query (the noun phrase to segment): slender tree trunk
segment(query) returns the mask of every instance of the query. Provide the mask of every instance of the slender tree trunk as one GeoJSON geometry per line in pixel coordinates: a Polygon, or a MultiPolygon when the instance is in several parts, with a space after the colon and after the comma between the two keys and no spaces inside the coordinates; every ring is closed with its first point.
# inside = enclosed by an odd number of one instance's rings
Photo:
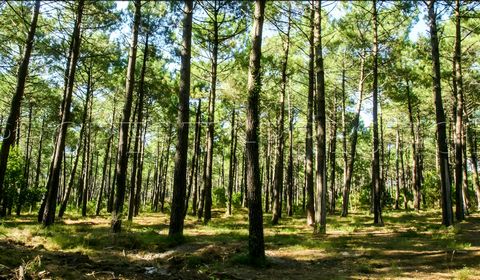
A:
{"type": "MultiPolygon", "coordinates": [[[[40,178],[42,158],[43,143],[44,139],[45,119],[46,118],[42,117],[42,121],[40,137],[36,163],[36,169],[35,174],[34,189],[38,190],[40,182],[40,178]]],[[[36,202],[32,202],[31,208],[32,210],[35,203],[36,205],[36,202]]]]}
{"type": "Polygon", "coordinates": [[[337,123],[337,106],[336,95],[334,92],[334,98],[332,115],[331,120],[332,123],[330,141],[330,156],[329,154],[330,160],[330,206],[329,211],[332,215],[335,213],[336,193],[335,185],[336,177],[336,145],[337,123]]]}
{"type": "Polygon", "coordinates": [[[161,212],[164,213],[165,196],[166,196],[168,185],[167,186],[168,180],[167,181],[170,153],[170,147],[173,135],[172,127],[170,124],[166,149],[166,153],[164,169],[160,174],[162,177],[162,181],[161,179],[162,184],[160,185],[161,187],[160,201],[161,207],[161,212]]]}
{"type": "Polygon", "coordinates": [[[236,142],[235,140],[236,136],[235,117],[236,113],[235,108],[232,109],[231,130],[230,152],[229,169],[229,179],[227,193],[227,214],[230,215],[232,214],[232,197],[233,193],[234,175],[234,164],[236,155],[235,154],[236,142]]]}
{"type": "Polygon", "coordinates": [[[204,222],[208,223],[211,218],[212,198],[212,188],[213,166],[214,135],[215,125],[214,126],[215,117],[215,103],[216,95],[217,73],[218,57],[219,35],[218,11],[216,8],[217,2],[215,1],[215,7],[212,18],[213,30],[213,37],[211,43],[212,47],[211,60],[211,83],[209,99],[208,122],[207,133],[206,156],[204,179],[205,204],[204,205],[204,222]]]}
{"type": "MultiPolygon", "coordinates": [[[[90,75],[88,75],[87,88],[84,107],[82,115],[82,121],[79,136],[79,140],[75,152],[75,159],[73,163],[72,170],[70,171],[70,175],[66,191],[65,191],[61,205],[59,211],[58,217],[62,218],[66,209],[72,188],[73,188],[76,171],[78,166],[78,162],[80,157],[80,153],[82,152],[82,147],[85,147],[85,145],[82,146],[82,142],[84,138],[84,135],[86,127],[86,122],[88,114],[88,105],[90,101],[90,75]]],[[[81,165],[84,166],[84,160],[81,165]]],[[[83,157],[85,156],[83,152],[83,157]]]]}
{"type": "Polygon", "coordinates": [[[460,0],[455,0],[455,31],[454,62],[454,68],[455,72],[454,79],[454,94],[456,94],[457,105],[456,110],[455,135],[454,139],[455,147],[455,180],[456,208],[455,214],[457,222],[465,219],[465,211],[463,187],[463,147],[464,141],[462,140],[463,132],[463,115],[464,111],[463,104],[464,100],[463,93],[462,67],[461,62],[461,30],[460,7],[460,0]]]}
{"type": "Polygon", "coordinates": [[[145,146],[147,127],[146,123],[147,123],[148,116],[144,119],[146,119],[145,124],[143,127],[143,131],[141,133],[142,137],[140,145],[137,173],[136,180],[135,202],[134,209],[134,216],[138,216],[140,208],[141,198],[142,189],[143,173],[145,146]]]}
{"type": "Polygon", "coordinates": [[[359,96],[359,100],[357,104],[356,113],[353,122],[353,133],[350,145],[350,155],[348,161],[348,167],[346,175],[345,184],[343,192],[342,217],[346,217],[348,215],[349,199],[354,167],[356,152],[356,148],[358,136],[358,130],[360,122],[360,114],[362,106],[365,76],[365,52],[364,50],[361,56],[360,76],[358,88],[359,96]]]}
{"type": "Polygon", "coordinates": [[[469,215],[470,203],[470,197],[468,187],[468,168],[467,161],[466,140],[466,134],[465,117],[464,119],[464,123],[462,133],[462,162],[463,166],[462,170],[463,174],[463,182],[462,186],[463,200],[465,215],[469,215]]]}
{"type": "Polygon", "coordinates": [[[85,148],[87,160],[86,161],[87,163],[84,169],[83,189],[82,209],[82,216],[86,218],[87,210],[87,203],[89,199],[88,194],[90,184],[92,168],[93,168],[93,156],[91,150],[92,150],[91,145],[92,132],[91,128],[92,120],[92,107],[93,99],[91,100],[89,112],[88,131],[86,135],[86,141],[85,148]]]}
{"type": "Polygon", "coordinates": [[[448,149],[446,129],[446,122],[442,99],[441,90],[440,57],[439,52],[437,32],[436,14],[434,0],[430,0],[428,3],[428,11],[430,31],[430,38],[432,57],[432,69],[433,89],[435,108],[437,135],[437,152],[439,160],[442,200],[442,225],[449,226],[453,224],[453,215],[451,197],[451,192],[448,155],[448,149]]]}
{"type": "Polygon", "coordinates": [[[31,102],[29,108],[28,121],[28,125],[26,139],[25,163],[24,170],[24,180],[21,184],[19,190],[16,208],[16,216],[20,216],[25,197],[25,193],[30,183],[29,179],[30,175],[31,147],[31,135],[32,113],[32,104],[31,102]]]}
{"type": "Polygon", "coordinates": [[[47,182],[47,189],[44,207],[41,207],[39,213],[43,213],[42,220],[43,226],[48,226],[54,223],[57,197],[63,156],[67,133],[68,124],[70,120],[72,97],[77,63],[80,52],[81,34],[81,23],[83,14],[84,0],[80,0],[77,7],[75,24],[72,36],[72,47],[71,58],[68,70],[68,76],[65,92],[65,98],[63,102],[61,121],[54,149],[55,152],[50,165],[50,171],[47,182]]]}
{"type": "MultiPolygon", "coordinates": [[[[128,215],[127,217],[128,221],[132,221],[135,210],[136,190],[138,188],[136,184],[137,180],[137,170],[139,166],[140,144],[140,140],[142,132],[143,111],[144,87],[144,81],[145,77],[146,65],[148,54],[148,33],[147,33],[141,72],[140,77],[138,93],[137,108],[136,121],[134,116],[134,121],[136,125],[133,153],[132,165],[132,169],[130,179],[130,189],[129,202],[128,215]]],[[[132,128],[133,131],[133,125],[132,128]]]]}
{"type": "Polygon", "coordinates": [[[185,0],[183,26],[183,37],[181,57],[180,83],[178,112],[177,129],[177,137],[175,164],[173,183],[173,192],[169,230],[169,236],[174,238],[183,237],[184,215],[186,184],[187,158],[188,152],[189,109],[190,85],[190,70],[192,27],[193,0],[185,0]]]}
{"type": "Polygon", "coordinates": [[[373,42],[373,99],[373,113],[372,117],[373,129],[373,147],[372,174],[373,200],[374,220],[374,224],[379,225],[383,225],[381,202],[381,187],[380,164],[380,149],[379,145],[378,122],[378,36],[377,31],[378,27],[377,10],[377,4],[375,0],[373,2],[373,30],[374,35],[373,42]]]}
{"type": "Polygon", "coordinates": [[[40,1],[37,0],[34,7],[30,24],[30,26],[25,43],[23,57],[18,69],[16,87],[10,106],[10,110],[3,134],[3,139],[0,151],[0,203],[4,197],[3,190],[4,181],[10,148],[14,143],[15,139],[15,128],[19,118],[21,109],[21,102],[23,98],[28,71],[31,53],[33,48],[34,39],[40,7],[40,1]]]}
{"type": "Polygon", "coordinates": [[[419,136],[415,132],[413,114],[413,108],[412,99],[410,91],[410,86],[407,80],[407,91],[406,89],[407,97],[407,101],[409,117],[410,130],[412,137],[412,151],[413,155],[412,168],[412,184],[414,192],[414,207],[416,211],[420,210],[421,194],[420,187],[421,189],[420,183],[419,172],[419,159],[420,159],[418,146],[418,142],[419,136]]]}
{"type": "Polygon", "coordinates": [[[315,9],[315,37],[314,35],[315,47],[316,75],[316,91],[317,105],[315,119],[316,117],[317,147],[317,158],[316,181],[316,201],[314,234],[326,234],[326,195],[327,191],[326,180],[326,126],[325,103],[325,86],[324,69],[322,51],[322,39],[321,16],[321,1],[317,1],[315,9]]]}
{"type": "MultiPolygon", "coordinates": [[[[342,121],[342,148],[343,154],[342,152],[343,166],[343,186],[345,189],[347,179],[348,169],[348,164],[347,145],[348,147],[347,140],[347,135],[346,112],[346,90],[345,86],[346,82],[346,76],[345,61],[343,61],[342,68],[342,111],[341,115],[342,121]]],[[[358,103],[362,103],[360,99],[358,103]]]]}
{"type": "Polygon", "coordinates": [[[132,29],[132,36],[128,62],[126,87],[125,102],[123,110],[122,122],[120,127],[117,154],[118,152],[116,170],[116,187],[114,207],[112,214],[111,228],[112,232],[117,233],[121,231],[121,226],[123,214],[123,209],[125,194],[128,163],[128,140],[129,124],[133,99],[136,55],[137,49],[138,34],[141,18],[141,0],[135,0],[135,6],[134,21],[132,29]]]}
{"type": "Polygon", "coordinates": [[[255,0],[255,7],[252,37],[252,48],[250,52],[250,58],[248,78],[248,95],[246,129],[246,157],[248,196],[249,222],[249,257],[251,262],[257,264],[262,264],[265,260],[263,225],[262,200],[259,164],[259,137],[258,133],[260,121],[259,118],[259,100],[262,82],[261,81],[261,68],[260,70],[262,34],[264,17],[264,13],[266,0],[255,0]]]}
{"type": "Polygon", "coordinates": [[[400,188],[400,182],[399,161],[400,155],[400,136],[399,129],[397,126],[396,131],[396,158],[395,162],[396,174],[396,187],[395,200],[394,209],[397,210],[399,209],[400,188]]]}
{"type": "Polygon", "coordinates": [[[314,52],[315,51],[314,44],[314,28],[315,26],[314,21],[315,11],[313,1],[310,11],[309,57],[309,65],[308,74],[309,78],[308,85],[307,111],[306,144],[305,153],[306,169],[305,174],[306,178],[305,183],[306,195],[307,199],[306,204],[307,225],[313,226],[315,213],[314,208],[314,193],[313,186],[314,182],[313,171],[313,118],[314,102],[315,80],[315,72],[314,65],[315,61],[314,52]]]}
{"type": "Polygon", "coordinates": [[[293,150],[293,115],[291,101],[291,96],[290,92],[288,96],[289,114],[289,154],[288,158],[287,177],[287,214],[289,217],[293,216],[293,212],[294,212],[293,208],[294,192],[294,176],[293,171],[294,173],[293,150]]]}
{"type": "MultiPolygon", "coordinates": [[[[192,187],[195,180],[194,177],[196,173],[198,158],[200,146],[200,141],[201,119],[201,99],[199,98],[196,112],[195,123],[194,147],[194,149],[191,164],[191,168],[188,183],[187,195],[185,201],[185,207],[184,216],[186,216],[188,209],[188,205],[190,197],[192,191],[192,187]]],[[[196,195],[197,197],[196,189],[194,189],[194,199],[196,203],[196,195]]],[[[193,201],[192,203],[192,209],[195,208],[193,201]]]]}
{"type": "Polygon", "coordinates": [[[476,152],[474,139],[472,125],[469,121],[468,118],[468,114],[465,114],[466,134],[466,140],[468,145],[470,156],[470,161],[472,168],[472,181],[475,193],[477,200],[477,211],[480,211],[480,186],[478,170],[478,161],[476,152]]]}
{"type": "Polygon", "coordinates": [[[278,121],[277,159],[275,165],[274,188],[273,190],[274,202],[272,214],[272,224],[278,224],[279,217],[281,219],[282,205],[282,201],[281,197],[283,193],[284,161],[284,149],[285,143],[284,136],[285,100],[287,81],[287,69],[289,56],[290,42],[291,17],[289,13],[289,22],[286,34],[286,38],[283,43],[284,55],[281,67],[281,88],[279,105],[280,107],[280,113],[278,121]]]}

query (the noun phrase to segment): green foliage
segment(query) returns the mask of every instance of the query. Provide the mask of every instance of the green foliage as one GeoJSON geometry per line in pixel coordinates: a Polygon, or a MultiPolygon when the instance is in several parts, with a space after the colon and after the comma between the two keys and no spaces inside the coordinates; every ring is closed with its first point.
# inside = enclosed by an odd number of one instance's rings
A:
{"type": "Polygon", "coordinates": [[[232,205],[235,207],[240,207],[242,203],[242,197],[241,193],[233,193],[232,196],[232,205]]]}
{"type": "MultiPolygon", "coordinates": [[[[227,200],[226,196],[226,192],[224,188],[220,187],[221,188],[214,188],[212,194],[213,205],[216,207],[225,207],[226,205],[227,200]]],[[[233,201],[233,198],[232,199],[233,201]]]]}

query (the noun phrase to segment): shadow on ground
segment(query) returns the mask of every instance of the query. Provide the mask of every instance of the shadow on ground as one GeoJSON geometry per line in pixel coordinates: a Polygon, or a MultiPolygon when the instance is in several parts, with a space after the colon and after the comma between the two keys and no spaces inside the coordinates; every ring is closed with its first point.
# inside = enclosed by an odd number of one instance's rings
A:
{"type": "Polygon", "coordinates": [[[314,236],[301,216],[283,218],[280,225],[273,226],[268,223],[269,215],[265,215],[265,241],[268,264],[264,267],[258,268],[248,266],[246,258],[248,239],[246,211],[239,209],[234,216],[224,216],[221,210],[215,211],[212,221],[207,225],[197,221],[195,217],[187,216],[185,228],[185,243],[177,246],[166,237],[168,230],[166,214],[149,213],[136,218],[133,223],[126,223],[121,234],[109,233],[109,216],[80,218],[76,217],[67,217],[52,227],[45,229],[36,224],[34,216],[6,219],[0,227],[0,279],[20,278],[21,274],[34,278],[85,279],[361,279],[367,278],[474,279],[480,275],[480,216],[475,213],[465,221],[447,229],[439,225],[441,212],[388,212],[384,214],[385,227],[373,226],[370,216],[360,213],[353,213],[347,218],[329,216],[326,236],[314,236]]]}

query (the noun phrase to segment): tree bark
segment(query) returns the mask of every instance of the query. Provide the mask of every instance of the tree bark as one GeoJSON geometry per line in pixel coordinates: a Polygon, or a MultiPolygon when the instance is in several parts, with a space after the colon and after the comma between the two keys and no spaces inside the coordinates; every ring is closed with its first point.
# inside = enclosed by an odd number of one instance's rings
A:
{"type": "MultiPolygon", "coordinates": [[[[360,122],[360,114],[362,106],[363,98],[365,75],[365,51],[363,51],[361,58],[360,75],[358,89],[359,95],[359,99],[357,104],[356,113],[353,122],[353,132],[352,138],[350,144],[350,155],[348,159],[348,167],[346,175],[344,188],[343,193],[342,213],[341,216],[344,217],[348,216],[349,200],[352,179],[353,175],[354,167],[356,152],[356,148],[358,136],[358,130],[360,122]]],[[[346,139],[346,134],[344,136],[346,139]]]]}
{"type": "Polygon", "coordinates": [[[121,226],[123,214],[123,209],[125,194],[128,163],[128,142],[129,126],[131,111],[133,100],[133,96],[135,73],[135,68],[138,34],[141,18],[141,0],[136,0],[133,26],[132,28],[133,32],[132,36],[128,62],[125,96],[125,102],[123,110],[122,122],[120,127],[117,153],[116,176],[116,187],[114,207],[112,212],[111,231],[117,233],[121,231],[121,226]]]}
{"type": "Polygon", "coordinates": [[[265,262],[265,256],[263,226],[262,200],[259,164],[259,137],[258,133],[260,121],[259,118],[259,100],[262,83],[261,80],[261,50],[264,15],[266,0],[256,0],[255,5],[254,20],[251,40],[252,44],[252,48],[250,52],[250,57],[248,79],[248,95],[246,129],[246,157],[247,177],[249,224],[249,257],[251,262],[257,264],[261,264],[265,262]]]}
{"type": "Polygon", "coordinates": [[[396,156],[395,160],[396,180],[396,187],[395,200],[394,209],[397,210],[399,209],[400,188],[400,174],[399,169],[400,155],[400,136],[399,129],[397,126],[396,131],[396,156]]]}
{"type": "Polygon", "coordinates": [[[287,81],[287,69],[289,56],[290,42],[290,31],[291,25],[290,23],[291,17],[289,14],[289,22],[286,34],[286,38],[283,42],[284,55],[281,67],[281,88],[279,104],[280,108],[280,113],[278,121],[277,159],[275,165],[274,187],[273,192],[274,202],[272,214],[272,225],[278,224],[279,217],[281,219],[282,205],[282,200],[281,196],[283,193],[284,162],[284,150],[285,142],[284,138],[285,104],[285,100],[287,81]]]}
{"type": "Polygon", "coordinates": [[[236,149],[236,136],[235,117],[236,113],[235,108],[232,109],[231,130],[230,152],[229,169],[229,179],[227,193],[227,215],[231,215],[232,213],[232,198],[233,194],[234,176],[234,166],[236,154],[235,147],[236,149]]]}
{"type": "MultiPolygon", "coordinates": [[[[82,119],[80,131],[79,138],[75,152],[75,158],[70,175],[69,180],[59,211],[58,217],[62,218],[66,209],[71,191],[73,187],[76,171],[78,166],[78,162],[80,157],[80,153],[84,148],[84,144],[82,147],[82,143],[86,127],[86,122],[88,114],[88,106],[90,98],[90,74],[88,77],[86,94],[84,107],[82,115],[82,119]]],[[[82,162],[82,167],[84,164],[82,162]]]]}
{"type": "Polygon", "coordinates": [[[322,40],[321,17],[321,1],[317,1],[315,9],[315,34],[314,39],[315,43],[316,79],[316,91],[317,105],[315,119],[316,117],[317,147],[317,158],[316,181],[316,201],[314,233],[319,234],[326,234],[326,195],[327,191],[326,180],[326,126],[325,103],[325,86],[324,69],[322,51],[322,40]]]}
{"type": "Polygon", "coordinates": [[[435,0],[430,0],[428,3],[428,12],[430,32],[430,39],[432,58],[432,70],[433,94],[435,106],[435,110],[437,133],[437,151],[439,162],[442,199],[442,225],[449,226],[453,224],[453,215],[451,197],[451,190],[449,169],[447,136],[446,131],[446,121],[441,92],[441,84],[440,61],[439,46],[437,32],[437,26],[436,19],[437,15],[435,9],[435,0]]]}
{"type": "Polygon", "coordinates": [[[418,133],[419,132],[415,133],[414,121],[413,116],[413,107],[411,94],[410,89],[410,85],[407,79],[407,87],[406,91],[407,95],[407,101],[409,117],[410,130],[412,137],[412,151],[413,155],[412,168],[412,184],[414,191],[414,206],[415,210],[420,211],[421,193],[421,183],[419,173],[419,162],[420,158],[419,151],[419,137],[418,133]]]}
{"type": "Polygon", "coordinates": [[[63,106],[60,126],[57,137],[54,150],[54,155],[51,162],[49,175],[47,182],[47,189],[44,207],[41,207],[39,213],[43,213],[42,218],[42,222],[44,226],[48,226],[54,223],[57,197],[59,185],[60,175],[67,132],[68,124],[70,120],[72,97],[77,63],[80,51],[81,37],[81,23],[83,14],[84,0],[80,0],[77,7],[75,24],[72,36],[72,49],[70,55],[71,59],[69,63],[67,83],[65,86],[65,98],[63,101],[64,106],[63,106]]]}
{"type": "Polygon", "coordinates": [[[28,75],[28,70],[31,54],[33,47],[34,39],[40,7],[40,1],[36,0],[32,15],[32,17],[29,30],[27,36],[22,60],[19,66],[17,74],[17,79],[15,92],[12,98],[9,115],[8,116],[3,133],[3,139],[0,151],[0,204],[4,196],[3,191],[4,180],[7,167],[8,158],[11,146],[14,144],[15,138],[15,128],[19,118],[21,109],[21,102],[24,96],[26,80],[28,75]]]}
{"type": "Polygon", "coordinates": [[[374,224],[379,225],[383,225],[381,202],[381,187],[380,164],[380,149],[379,144],[378,121],[378,36],[377,32],[378,28],[377,9],[377,4],[375,0],[373,2],[373,51],[373,102],[372,100],[373,106],[372,120],[373,128],[373,143],[372,177],[373,202],[374,218],[374,224]]]}
{"type": "Polygon", "coordinates": [[[337,123],[337,102],[336,95],[334,92],[334,98],[332,114],[331,120],[332,124],[331,123],[330,148],[329,158],[330,162],[330,196],[329,211],[332,215],[335,213],[336,193],[335,184],[336,178],[336,145],[337,123]]]}
{"type": "Polygon", "coordinates": [[[177,128],[177,137],[175,164],[173,183],[173,192],[169,230],[169,237],[176,238],[183,238],[184,215],[186,184],[187,159],[188,151],[189,110],[190,84],[190,71],[192,28],[193,0],[185,0],[183,26],[183,38],[181,55],[180,83],[177,128]]]}
{"type": "Polygon", "coordinates": [[[28,188],[30,181],[29,182],[30,173],[31,149],[31,136],[32,114],[33,106],[30,102],[28,117],[28,125],[26,139],[25,163],[24,170],[24,180],[21,184],[19,189],[17,202],[16,209],[16,216],[20,216],[22,208],[25,198],[25,192],[28,188]]]}
{"type": "Polygon", "coordinates": [[[463,85],[461,59],[461,30],[460,7],[460,0],[455,0],[455,36],[454,57],[453,61],[455,74],[454,77],[454,84],[453,88],[456,95],[456,103],[457,105],[456,110],[455,133],[454,141],[455,145],[455,181],[456,209],[455,214],[457,222],[465,219],[465,209],[463,187],[463,146],[464,142],[462,138],[463,134],[463,115],[464,111],[463,106],[464,99],[463,94],[463,85]]]}
{"type": "Polygon", "coordinates": [[[306,138],[305,156],[306,166],[305,176],[306,176],[305,182],[306,196],[306,209],[307,223],[309,226],[313,226],[315,213],[314,208],[314,191],[313,186],[314,182],[313,171],[313,118],[314,102],[315,80],[315,72],[314,65],[315,61],[314,52],[315,51],[314,44],[314,32],[315,26],[314,21],[315,11],[313,1],[310,10],[310,19],[309,54],[309,65],[308,74],[309,78],[308,85],[307,111],[306,138]]]}

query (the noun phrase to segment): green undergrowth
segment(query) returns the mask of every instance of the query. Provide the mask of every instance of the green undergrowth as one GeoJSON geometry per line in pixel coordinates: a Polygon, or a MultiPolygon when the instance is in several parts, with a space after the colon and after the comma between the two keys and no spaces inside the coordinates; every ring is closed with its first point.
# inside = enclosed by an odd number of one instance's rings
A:
{"type": "MultiPolygon", "coordinates": [[[[480,248],[480,240],[473,235],[480,228],[480,217],[474,216],[468,221],[447,228],[440,225],[441,212],[435,211],[407,212],[399,211],[386,211],[383,215],[385,226],[379,227],[374,225],[368,212],[351,213],[347,218],[337,215],[328,215],[326,235],[313,235],[313,228],[307,225],[304,216],[297,213],[291,217],[281,217],[279,225],[270,225],[271,214],[265,213],[264,218],[264,231],[267,256],[265,263],[252,262],[248,255],[248,212],[244,209],[236,209],[235,214],[227,216],[223,209],[214,209],[211,222],[206,224],[193,216],[187,214],[183,237],[168,238],[168,214],[146,213],[134,218],[133,222],[123,222],[121,233],[114,234],[110,231],[108,215],[81,217],[76,213],[68,215],[46,229],[37,223],[35,215],[5,218],[0,225],[0,241],[16,242],[35,249],[42,249],[54,252],[79,252],[96,258],[113,260],[122,255],[128,267],[129,256],[169,253],[167,257],[155,260],[154,265],[172,265],[201,272],[223,271],[225,267],[247,266],[260,267],[267,269],[282,269],[286,267],[301,267],[308,264],[326,267],[333,265],[339,266],[339,272],[333,278],[348,278],[353,275],[368,275],[379,273],[385,277],[407,277],[417,265],[423,267],[426,272],[438,269],[447,271],[453,278],[464,279],[472,272],[479,272],[480,257],[469,254],[480,248]]],[[[11,267],[14,263],[7,261],[10,257],[0,255],[0,264],[11,267]]],[[[32,256],[30,266],[31,271],[38,268],[32,256]]]]}

